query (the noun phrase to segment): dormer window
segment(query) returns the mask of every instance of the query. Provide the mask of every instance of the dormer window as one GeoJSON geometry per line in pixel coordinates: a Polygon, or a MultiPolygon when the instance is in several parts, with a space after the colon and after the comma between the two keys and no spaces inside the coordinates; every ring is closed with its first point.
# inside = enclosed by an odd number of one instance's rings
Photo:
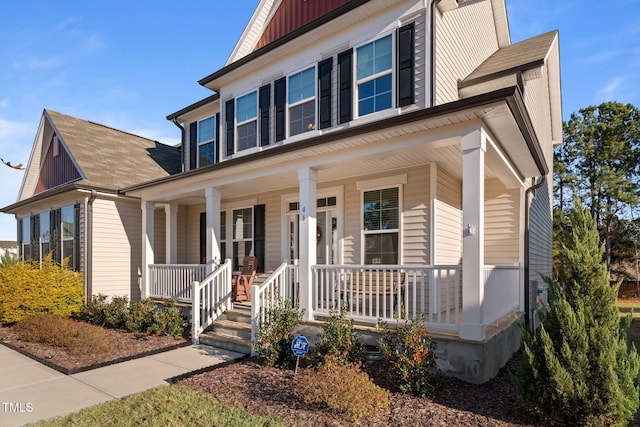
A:
{"type": "Polygon", "coordinates": [[[237,151],[240,151],[252,148],[257,146],[257,92],[253,91],[236,99],[236,116],[237,138],[237,151]]]}
{"type": "Polygon", "coordinates": [[[392,35],[386,36],[364,45],[356,49],[356,74],[357,106],[358,116],[362,116],[393,107],[393,50],[392,35]]]}
{"type": "Polygon", "coordinates": [[[315,67],[311,67],[300,72],[293,74],[288,77],[288,100],[289,122],[289,135],[292,136],[316,129],[316,106],[315,102],[316,94],[316,84],[315,67]]]}
{"type": "Polygon", "coordinates": [[[214,116],[198,121],[197,139],[198,143],[198,167],[202,167],[211,164],[215,163],[215,127],[216,125],[214,116]]]}

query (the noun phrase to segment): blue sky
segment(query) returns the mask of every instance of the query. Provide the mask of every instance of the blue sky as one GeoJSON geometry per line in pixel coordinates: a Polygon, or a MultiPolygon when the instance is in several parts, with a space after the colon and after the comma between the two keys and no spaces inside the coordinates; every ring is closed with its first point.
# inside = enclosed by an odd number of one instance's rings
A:
{"type": "MultiPolygon", "coordinates": [[[[0,2],[0,157],[15,163],[27,163],[42,112],[45,108],[100,123],[167,143],[179,143],[180,131],[164,118],[168,115],[211,94],[196,82],[222,67],[259,0],[169,2],[164,0],[150,1],[23,0],[0,2]]],[[[619,101],[640,106],[640,0],[618,0],[614,7],[603,1],[506,0],[513,43],[554,29],[560,29],[560,45],[564,119],[580,108],[607,101],[619,101]]],[[[1,166],[0,171],[0,207],[15,203],[24,172],[1,166]]],[[[16,235],[13,215],[0,214],[0,240],[14,240],[16,235]]]]}

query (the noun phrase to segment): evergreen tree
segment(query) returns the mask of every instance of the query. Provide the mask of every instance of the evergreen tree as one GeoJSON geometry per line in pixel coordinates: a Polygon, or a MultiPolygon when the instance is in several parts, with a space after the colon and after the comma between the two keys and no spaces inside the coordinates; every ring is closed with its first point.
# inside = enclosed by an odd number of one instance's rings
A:
{"type": "Polygon", "coordinates": [[[540,328],[534,333],[523,327],[523,359],[521,371],[516,379],[517,386],[524,400],[546,420],[567,425],[626,425],[633,417],[639,406],[638,374],[640,366],[640,359],[635,349],[628,347],[626,333],[631,320],[630,315],[621,320],[616,305],[618,286],[609,286],[606,267],[602,262],[604,249],[600,242],[596,223],[583,206],[577,206],[570,214],[571,232],[567,235],[562,250],[564,265],[558,281],[546,278],[550,288],[548,313],[540,328]]]}

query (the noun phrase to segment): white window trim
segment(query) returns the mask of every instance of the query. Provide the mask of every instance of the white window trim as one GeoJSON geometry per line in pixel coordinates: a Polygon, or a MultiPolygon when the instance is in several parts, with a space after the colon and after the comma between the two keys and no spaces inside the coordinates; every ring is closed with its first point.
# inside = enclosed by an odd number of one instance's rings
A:
{"type": "Polygon", "coordinates": [[[353,119],[368,117],[372,117],[392,111],[396,108],[395,102],[397,89],[396,84],[397,67],[396,60],[397,55],[396,50],[396,32],[394,30],[382,34],[378,34],[374,37],[353,47],[353,92],[354,94],[352,102],[353,119]],[[357,56],[358,49],[368,44],[372,43],[389,35],[391,36],[391,45],[392,65],[389,71],[386,70],[359,80],[357,78],[357,56]],[[391,76],[391,108],[373,112],[365,115],[361,115],[359,109],[359,86],[370,81],[384,76],[390,74],[391,76]]]}
{"type": "Polygon", "coordinates": [[[260,130],[258,126],[259,108],[259,91],[256,89],[245,92],[244,94],[243,94],[234,98],[234,136],[235,134],[234,143],[234,154],[243,152],[247,153],[253,150],[257,150],[259,148],[260,130]],[[255,112],[255,117],[241,122],[237,121],[238,107],[238,100],[253,93],[257,94],[256,95],[255,112]],[[255,121],[256,125],[256,137],[255,146],[239,150],[239,141],[238,128],[243,125],[247,124],[255,121]]]}
{"type": "Polygon", "coordinates": [[[308,133],[306,132],[316,131],[318,127],[318,74],[317,65],[311,65],[294,72],[287,74],[287,86],[286,101],[287,101],[286,115],[287,137],[295,137],[308,133]],[[288,93],[290,82],[290,77],[303,72],[313,67],[314,75],[314,96],[293,103],[289,103],[289,98],[288,93]],[[309,102],[313,98],[314,106],[314,120],[313,129],[308,130],[295,135],[291,135],[290,121],[291,119],[290,114],[290,110],[295,107],[309,102]]]}
{"type": "MultiPolygon", "coordinates": [[[[201,167],[200,162],[200,147],[209,143],[213,143],[215,148],[216,138],[216,127],[219,123],[216,123],[216,118],[215,114],[204,118],[197,121],[197,138],[196,136],[197,144],[197,150],[196,155],[197,159],[196,163],[198,168],[201,167]],[[209,140],[201,142],[199,141],[200,131],[200,123],[205,120],[209,119],[213,117],[213,138],[209,140]]],[[[214,148],[214,157],[213,162],[215,164],[217,155],[216,151],[214,148]]]]}
{"type": "Polygon", "coordinates": [[[357,182],[357,188],[360,192],[359,210],[360,222],[360,263],[364,265],[365,261],[365,236],[368,234],[398,233],[398,265],[403,265],[403,254],[403,189],[406,182],[406,175],[399,175],[394,177],[382,178],[357,182]],[[364,199],[364,192],[394,188],[398,188],[398,228],[391,230],[364,230],[364,217],[363,213],[364,199]],[[404,182],[401,181],[404,176],[404,182]]]}

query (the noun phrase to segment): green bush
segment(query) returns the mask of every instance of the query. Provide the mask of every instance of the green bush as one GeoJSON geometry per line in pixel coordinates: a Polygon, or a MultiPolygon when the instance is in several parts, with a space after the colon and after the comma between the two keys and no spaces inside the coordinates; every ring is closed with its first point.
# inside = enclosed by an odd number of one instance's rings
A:
{"type": "Polygon", "coordinates": [[[31,316],[20,321],[13,327],[22,341],[41,343],[68,350],[72,354],[97,354],[106,352],[110,347],[110,342],[103,329],[93,325],[68,319],[56,314],[48,313],[42,313],[31,316]]]}
{"type": "Polygon", "coordinates": [[[19,262],[13,265],[7,265],[0,269],[0,324],[12,324],[32,315],[40,313],[54,313],[66,317],[82,309],[84,288],[82,276],[53,262],[50,254],[42,260],[42,268],[38,262],[19,262]]]}
{"type": "Polygon", "coordinates": [[[118,296],[112,297],[111,301],[107,302],[107,295],[99,294],[93,296],[77,315],[78,319],[97,325],[110,328],[123,329],[132,332],[138,332],[150,335],[165,335],[172,336],[177,339],[183,334],[184,330],[183,326],[184,320],[181,312],[173,300],[163,303],[163,307],[159,307],[152,300],[145,299],[129,305],[127,296],[118,296]]]}
{"type": "Polygon", "coordinates": [[[424,324],[422,315],[407,321],[403,324],[399,323],[396,329],[390,328],[385,322],[380,322],[381,336],[378,343],[386,358],[388,366],[399,382],[399,387],[402,392],[424,397],[435,397],[441,386],[441,379],[437,371],[433,343],[424,324]]]}
{"type": "Polygon", "coordinates": [[[572,232],[567,235],[561,254],[564,260],[563,268],[559,272],[559,283],[549,278],[545,279],[550,286],[548,314],[535,334],[523,326],[522,356],[522,368],[516,379],[518,389],[524,401],[546,421],[567,425],[583,425],[596,426],[627,425],[633,418],[639,406],[639,394],[638,377],[640,362],[636,349],[628,347],[626,333],[632,318],[620,318],[616,303],[618,286],[610,286],[603,261],[604,247],[600,242],[597,225],[586,209],[579,206],[570,215],[572,232]]]}
{"type": "Polygon", "coordinates": [[[284,369],[293,367],[295,363],[296,359],[291,350],[291,344],[294,338],[292,334],[293,330],[299,323],[302,318],[304,310],[300,309],[298,305],[294,307],[289,299],[285,301],[277,301],[272,309],[268,310],[265,321],[262,325],[256,342],[253,345],[255,351],[259,357],[264,361],[266,365],[284,369]]]}
{"type": "Polygon", "coordinates": [[[328,320],[320,328],[321,332],[316,343],[316,349],[319,354],[333,356],[345,361],[360,363],[364,362],[365,348],[363,341],[357,333],[354,328],[352,320],[346,319],[345,314],[347,310],[347,306],[344,302],[339,313],[332,309],[330,311],[328,320]]]}
{"type": "Polygon", "coordinates": [[[360,369],[359,364],[344,361],[344,359],[329,356],[316,368],[303,369],[294,379],[294,395],[306,404],[329,408],[341,415],[351,422],[357,422],[363,418],[375,416],[378,412],[389,409],[389,393],[372,382],[368,375],[360,369]]]}
{"type": "Polygon", "coordinates": [[[19,261],[19,258],[15,255],[9,252],[5,252],[1,257],[0,255],[0,268],[16,265],[19,261]]]}

